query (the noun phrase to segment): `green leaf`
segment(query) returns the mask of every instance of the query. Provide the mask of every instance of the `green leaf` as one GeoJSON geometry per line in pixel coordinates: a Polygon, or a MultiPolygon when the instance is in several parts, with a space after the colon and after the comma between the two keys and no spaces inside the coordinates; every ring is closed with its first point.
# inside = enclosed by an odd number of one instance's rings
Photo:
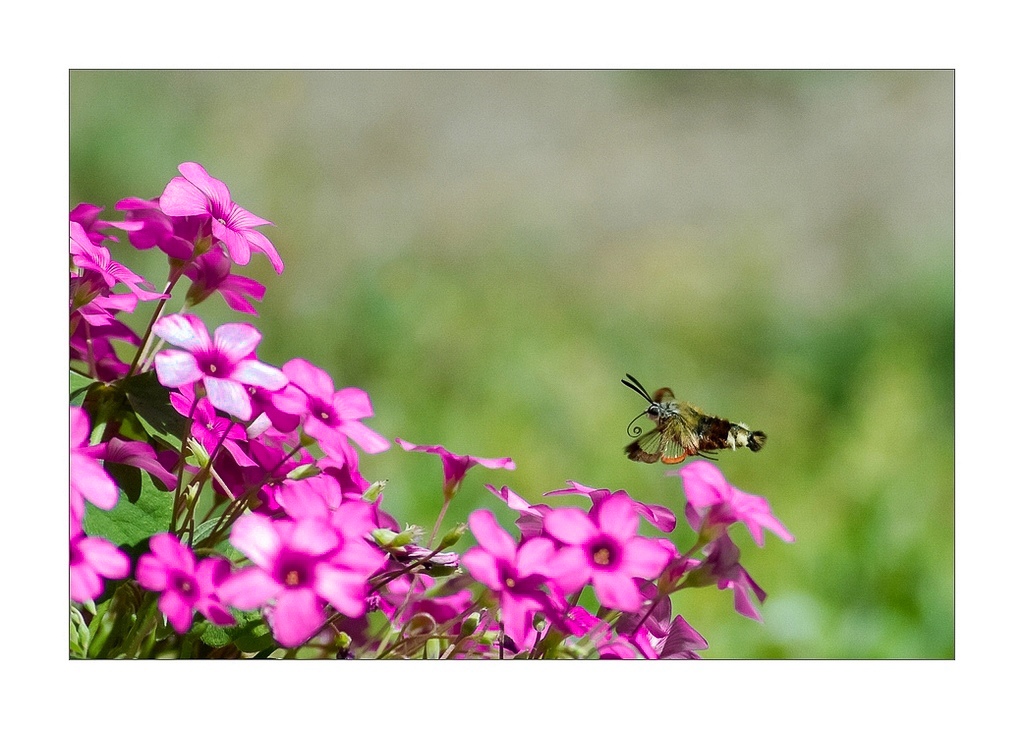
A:
{"type": "Polygon", "coordinates": [[[88,390],[96,381],[73,370],[70,373],[70,405],[82,407],[88,390]]]}
{"type": "Polygon", "coordinates": [[[169,391],[160,384],[154,371],[126,379],[124,383],[124,391],[130,405],[143,429],[152,437],[180,452],[182,439],[187,420],[171,407],[169,391]]]}
{"type": "Polygon", "coordinates": [[[134,469],[139,473],[138,491],[134,491],[134,484],[129,484],[130,490],[123,489],[117,504],[111,511],[104,511],[88,503],[84,520],[84,530],[88,535],[102,536],[122,548],[136,559],[145,549],[148,538],[153,534],[168,531],[173,505],[173,493],[156,486],[147,472],[134,469]]]}
{"type": "Polygon", "coordinates": [[[276,647],[269,629],[262,617],[262,613],[258,610],[245,612],[232,608],[231,612],[237,622],[235,626],[222,627],[211,625],[204,632],[201,638],[203,642],[212,647],[220,647],[232,642],[244,653],[256,653],[271,647],[276,647]]]}

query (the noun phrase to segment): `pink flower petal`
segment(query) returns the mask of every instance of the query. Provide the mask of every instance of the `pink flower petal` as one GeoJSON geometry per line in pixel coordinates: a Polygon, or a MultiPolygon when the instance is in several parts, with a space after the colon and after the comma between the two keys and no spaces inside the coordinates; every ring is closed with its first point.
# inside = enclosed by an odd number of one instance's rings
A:
{"type": "Polygon", "coordinates": [[[279,597],[275,607],[269,616],[274,636],[283,647],[297,647],[312,637],[325,618],[320,602],[312,589],[296,589],[294,590],[285,590],[279,597]]]}
{"type": "Polygon", "coordinates": [[[628,575],[650,579],[657,577],[670,561],[672,554],[664,549],[654,540],[638,537],[624,543],[621,568],[628,575]]]}
{"type": "Polygon", "coordinates": [[[321,556],[335,549],[339,544],[339,539],[337,534],[328,522],[317,519],[303,519],[296,522],[293,530],[287,540],[289,549],[310,555],[321,556]]]}
{"type": "Polygon", "coordinates": [[[219,211],[227,214],[232,203],[229,190],[225,183],[211,176],[200,163],[186,162],[178,166],[179,171],[187,181],[196,187],[206,198],[210,200],[219,211]]]}
{"type": "Polygon", "coordinates": [[[520,577],[533,574],[546,575],[546,570],[555,553],[555,546],[551,540],[541,537],[525,540],[518,550],[515,561],[515,566],[520,577]]]}
{"type": "Polygon", "coordinates": [[[232,380],[205,376],[203,380],[207,390],[207,397],[212,404],[219,409],[244,421],[249,420],[252,416],[252,410],[251,397],[243,384],[232,380]]]}
{"type": "Polygon", "coordinates": [[[160,209],[165,215],[174,216],[208,215],[210,204],[206,196],[192,184],[183,177],[175,177],[169,181],[159,200],[160,209]]]}
{"type": "Polygon", "coordinates": [[[353,420],[373,416],[373,410],[368,394],[361,389],[349,387],[334,393],[332,397],[334,408],[342,419],[353,420]]]}
{"type": "Polygon", "coordinates": [[[202,321],[194,315],[173,314],[162,318],[154,324],[153,331],[157,336],[174,345],[193,353],[210,350],[212,343],[206,328],[202,321]]]}
{"type": "Polygon", "coordinates": [[[360,422],[356,421],[351,421],[342,425],[340,429],[343,433],[360,446],[366,453],[373,454],[387,450],[390,446],[390,441],[360,422]]]}
{"type": "Polygon", "coordinates": [[[553,509],[544,515],[544,531],[566,544],[580,545],[598,535],[599,531],[585,511],[575,507],[564,507],[553,509]]]}
{"type": "Polygon", "coordinates": [[[636,535],[639,524],[639,519],[636,512],[635,503],[624,491],[619,491],[603,500],[595,508],[597,523],[601,531],[616,538],[622,543],[636,535]]]}
{"type": "Polygon", "coordinates": [[[214,348],[234,363],[238,363],[254,351],[262,338],[260,331],[250,324],[243,323],[229,323],[219,326],[215,331],[213,340],[214,348]]]}
{"type": "Polygon", "coordinates": [[[293,385],[312,396],[325,402],[330,402],[333,398],[335,393],[333,381],[327,373],[303,359],[297,358],[285,363],[281,368],[293,385]]]}
{"type": "Polygon", "coordinates": [[[230,543],[245,555],[255,564],[264,569],[270,569],[281,549],[281,539],[272,521],[266,516],[259,514],[250,514],[239,519],[232,528],[230,538],[230,543]]]}
{"type": "Polygon", "coordinates": [[[245,359],[238,363],[232,373],[232,379],[245,384],[258,386],[272,392],[282,389],[289,383],[286,376],[281,370],[254,359],[245,359]]]}
{"type": "Polygon", "coordinates": [[[481,547],[474,547],[467,550],[461,561],[462,566],[477,580],[492,590],[499,592],[506,588],[500,577],[500,571],[494,557],[481,547]]]}
{"type": "Polygon", "coordinates": [[[202,378],[203,374],[199,367],[195,357],[189,352],[181,350],[162,351],[156,355],[155,366],[159,382],[165,387],[174,388],[193,383],[202,378]]]}
{"type": "Polygon", "coordinates": [[[158,606],[161,612],[167,617],[168,621],[179,634],[187,632],[192,623],[193,615],[192,605],[183,600],[181,594],[175,590],[167,590],[162,593],[158,601],[158,606]]]}
{"type": "Polygon", "coordinates": [[[139,559],[136,567],[135,576],[142,587],[148,590],[158,592],[165,590],[167,587],[167,572],[165,567],[161,561],[151,554],[144,554],[139,559]]]}
{"type": "Polygon", "coordinates": [[[367,588],[367,581],[362,575],[327,564],[321,563],[316,566],[315,585],[316,592],[324,598],[341,613],[350,617],[359,617],[363,615],[366,609],[365,596],[367,588]]]}
{"type": "Polygon", "coordinates": [[[224,602],[242,610],[251,610],[266,605],[284,589],[282,585],[273,579],[269,574],[258,567],[253,566],[244,568],[230,576],[218,589],[218,594],[224,602]]]}
{"type": "Polygon", "coordinates": [[[643,602],[639,591],[632,579],[621,571],[614,571],[594,570],[591,579],[598,600],[603,606],[628,612],[633,612],[638,610],[643,602]]]}
{"type": "Polygon", "coordinates": [[[512,538],[498,523],[494,515],[489,511],[481,509],[471,513],[468,520],[469,526],[481,547],[494,556],[511,564],[515,560],[516,546],[512,538]]]}

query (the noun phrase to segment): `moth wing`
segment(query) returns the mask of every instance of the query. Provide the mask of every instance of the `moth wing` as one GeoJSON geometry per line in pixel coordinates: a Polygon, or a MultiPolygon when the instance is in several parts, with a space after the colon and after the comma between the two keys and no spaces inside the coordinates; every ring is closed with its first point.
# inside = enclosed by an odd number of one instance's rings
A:
{"type": "Polygon", "coordinates": [[[625,451],[628,457],[633,460],[649,463],[654,463],[660,458],[663,438],[663,429],[659,428],[655,428],[642,435],[631,443],[625,447],[625,451]]]}
{"type": "Polygon", "coordinates": [[[687,418],[688,413],[684,410],[681,415],[666,422],[661,430],[662,438],[659,448],[662,462],[670,465],[680,463],[686,458],[695,454],[698,450],[697,439],[693,428],[688,425],[687,418]]]}
{"type": "Polygon", "coordinates": [[[674,464],[679,463],[685,459],[690,454],[677,434],[670,435],[667,428],[661,433],[660,453],[661,451],[661,461],[666,464],[674,464]]]}

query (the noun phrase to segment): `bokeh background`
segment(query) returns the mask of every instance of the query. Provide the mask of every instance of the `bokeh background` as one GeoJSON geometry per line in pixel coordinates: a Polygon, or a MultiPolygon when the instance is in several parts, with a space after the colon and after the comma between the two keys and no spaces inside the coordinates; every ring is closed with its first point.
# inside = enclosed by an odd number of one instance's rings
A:
{"type": "MultiPolygon", "coordinates": [[[[229,186],[236,202],[277,225],[266,231],[287,264],[278,278],[261,255],[239,273],[262,280],[268,289],[256,323],[265,334],[258,355],[274,365],[302,356],[333,374],[337,386],[359,386],[370,393],[377,415],[366,423],[383,434],[479,456],[515,458],[516,471],[471,470],[445,524],[452,525],[476,508],[490,507],[510,529],[515,518],[482,484],[507,485],[533,503],[571,479],[683,510],[680,482],[661,467],[626,460],[626,425],[646,404],[618,381],[629,371],[652,391],[664,385],[705,410],[767,431],[765,450],[722,453],[717,464],[736,487],[765,496],[797,541],[788,545],[770,534],[763,549],[736,527],[743,564],[768,593],[762,625],[734,613],[731,592],[685,590],[675,606],[710,642],[707,657],[951,658],[953,650],[953,74],[949,71],[289,71],[255,72],[75,71],[71,72],[69,208],[86,201],[112,209],[121,197],[157,197],[182,161],[197,161],[229,186]]],[[[401,521],[431,527],[441,503],[439,459],[394,448],[360,462],[369,480],[388,479],[385,507],[401,521]]],[[[159,286],[167,274],[160,256],[119,245],[113,254],[159,286]]],[[[250,319],[211,299],[197,311],[210,324],[250,319]]],[[[671,536],[684,550],[692,534],[683,520],[671,536]]],[[[586,505],[580,498],[550,497],[548,503],[586,505]]]]}

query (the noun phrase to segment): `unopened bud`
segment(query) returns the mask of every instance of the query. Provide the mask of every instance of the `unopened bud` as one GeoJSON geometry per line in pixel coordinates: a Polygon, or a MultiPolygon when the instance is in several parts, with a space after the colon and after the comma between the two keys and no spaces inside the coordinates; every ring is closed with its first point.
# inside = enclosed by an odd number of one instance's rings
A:
{"type": "Polygon", "coordinates": [[[475,632],[479,624],[480,616],[481,615],[477,612],[472,613],[463,620],[460,627],[459,635],[463,638],[470,636],[475,632]]]}
{"type": "Polygon", "coordinates": [[[443,549],[452,546],[458,542],[467,530],[467,524],[463,523],[458,525],[445,534],[441,539],[438,546],[439,549],[443,549]]]}
{"type": "Polygon", "coordinates": [[[292,480],[301,480],[321,474],[321,469],[312,463],[309,463],[298,466],[288,473],[285,478],[292,480]]]}

